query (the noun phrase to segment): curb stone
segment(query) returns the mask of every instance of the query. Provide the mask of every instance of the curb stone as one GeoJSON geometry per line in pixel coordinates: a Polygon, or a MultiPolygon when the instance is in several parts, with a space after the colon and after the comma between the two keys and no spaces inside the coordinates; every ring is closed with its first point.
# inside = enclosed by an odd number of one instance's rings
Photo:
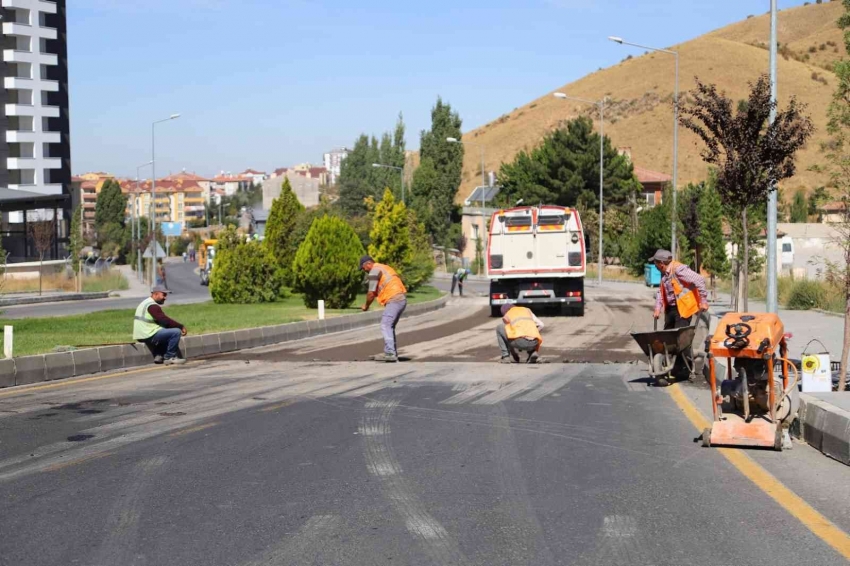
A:
{"type": "MultiPolygon", "coordinates": [[[[0,360],[0,388],[30,384],[147,365],[153,363],[150,351],[142,344],[128,344],[29,356],[0,360]]],[[[315,320],[191,336],[181,338],[181,350],[186,358],[196,358],[255,347],[261,347],[326,334],[345,331],[379,323],[382,315],[381,310],[367,313],[352,314],[323,320],[315,320]]],[[[404,315],[411,316],[431,312],[445,307],[450,297],[444,294],[440,299],[409,306],[404,315]]]]}
{"type": "Polygon", "coordinates": [[[799,423],[799,432],[796,436],[826,455],[850,466],[850,413],[827,402],[805,394],[800,394],[799,423]]]}
{"type": "Polygon", "coordinates": [[[76,293],[71,293],[60,295],[34,296],[32,297],[22,297],[11,299],[0,299],[0,307],[22,305],[47,303],[73,301],[77,301],[108,298],[110,293],[109,291],[106,292],[76,293]]]}

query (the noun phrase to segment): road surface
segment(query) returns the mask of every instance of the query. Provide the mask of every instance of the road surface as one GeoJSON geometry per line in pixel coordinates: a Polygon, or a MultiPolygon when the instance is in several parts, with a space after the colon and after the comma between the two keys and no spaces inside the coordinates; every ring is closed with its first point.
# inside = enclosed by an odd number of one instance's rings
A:
{"type": "MultiPolygon", "coordinates": [[[[98,299],[82,301],[74,301],[3,307],[0,318],[11,319],[63,316],[106,310],[135,308],[141,302],[141,297],[123,297],[119,298],[98,299]]],[[[172,292],[168,299],[168,304],[184,304],[200,302],[211,300],[208,287],[200,286],[198,276],[193,272],[197,265],[192,263],[170,262],[166,264],[166,275],[169,288],[172,292]]]]}
{"type": "Polygon", "coordinates": [[[750,451],[743,455],[750,468],[696,442],[699,434],[672,390],[699,401],[705,390],[692,386],[651,387],[627,331],[648,326],[651,292],[637,286],[591,288],[585,318],[544,318],[544,365],[498,365],[494,328],[483,299],[455,299],[447,309],[400,322],[401,364],[359,362],[379,350],[377,327],[193,362],[182,368],[150,368],[126,374],[0,392],[0,564],[40,565],[440,565],[835,565],[847,563],[839,551],[850,526],[850,469],[801,444],[784,453],[750,451]]]}

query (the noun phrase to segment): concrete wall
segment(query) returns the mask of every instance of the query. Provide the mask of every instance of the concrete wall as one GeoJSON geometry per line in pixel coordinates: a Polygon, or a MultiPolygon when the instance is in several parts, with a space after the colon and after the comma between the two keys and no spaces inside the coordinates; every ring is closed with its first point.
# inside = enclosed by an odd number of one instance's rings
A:
{"type": "MultiPolygon", "coordinates": [[[[290,183],[295,194],[301,204],[306,207],[312,207],[319,205],[319,194],[320,180],[315,178],[307,178],[291,171],[287,171],[285,177],[289,179],[290,183]]],[[[263,182],[263,208],[267,210],[271,210],[273,200],[280,195],[281,186],[284,180],[284,176],[271,178],[263,182]]]]}

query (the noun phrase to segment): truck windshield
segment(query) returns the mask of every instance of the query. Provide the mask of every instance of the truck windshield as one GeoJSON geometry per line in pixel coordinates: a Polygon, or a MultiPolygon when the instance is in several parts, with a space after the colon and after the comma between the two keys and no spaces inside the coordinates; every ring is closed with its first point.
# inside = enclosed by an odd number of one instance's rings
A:
{"type": "Polygon", "coordinates": [[[538,217],[538,226],[564,226],[568,219],[569,219],[569,215],[549,215],[538,217]]]}
{"type": "Polygon", "coordinates": [[[524,227],[531,226],[532,220],[530,216],[506,216],[505,219],[505,225],[508,227],[524,227]]]}

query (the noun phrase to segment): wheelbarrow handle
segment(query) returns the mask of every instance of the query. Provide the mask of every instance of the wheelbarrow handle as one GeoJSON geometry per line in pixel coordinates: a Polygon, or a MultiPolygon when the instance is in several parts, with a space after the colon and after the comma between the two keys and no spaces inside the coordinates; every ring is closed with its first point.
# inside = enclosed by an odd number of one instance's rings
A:
{"type": "Polygon", "coordinates": [[[658,322],[658,318],[655,318],[654,316],[654,331],[657,331],[658,322]]]}

